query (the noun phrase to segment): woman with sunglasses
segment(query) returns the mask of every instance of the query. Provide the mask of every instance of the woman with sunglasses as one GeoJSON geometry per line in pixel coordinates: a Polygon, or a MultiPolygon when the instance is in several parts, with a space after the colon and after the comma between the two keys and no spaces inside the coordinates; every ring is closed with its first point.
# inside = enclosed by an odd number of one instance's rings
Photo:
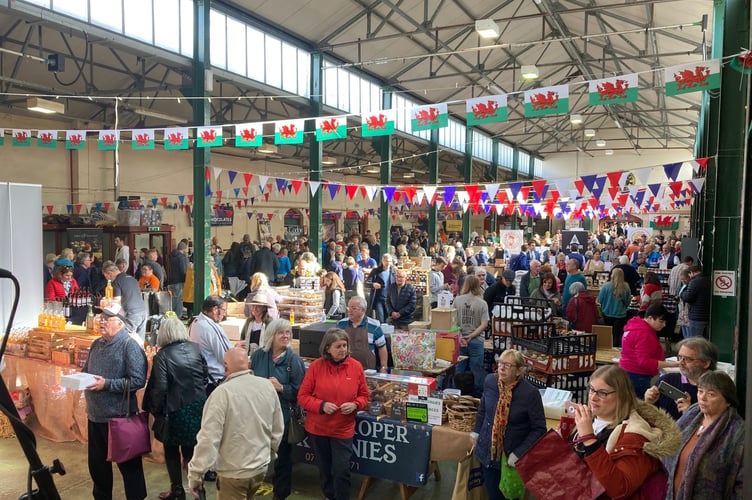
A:
{"type": "Polygon", "coordinates": [[[73,267],[66,265],[62,265],[54,272],[53,277],[47,284],[45,290],[45,300],[50,301],[58,301],[62,302],[65,298],[78,291],[79,286],[73,275],[73,267]]]}
{"type": "Polygon", "coordinates": [[[668,414],[637,398],[627,373],[616,365],[607,365],[597,369],[590,378],[588,405],[572,404],[577,432],[572,434],[575,452],[583,459],[595,477],[605,489],[605,495],[609,498],[631,499],[646,498],[666,498],[668,479],[659,460],[677,454],[681,441],[681,432],[675,422],[668,414]]]}

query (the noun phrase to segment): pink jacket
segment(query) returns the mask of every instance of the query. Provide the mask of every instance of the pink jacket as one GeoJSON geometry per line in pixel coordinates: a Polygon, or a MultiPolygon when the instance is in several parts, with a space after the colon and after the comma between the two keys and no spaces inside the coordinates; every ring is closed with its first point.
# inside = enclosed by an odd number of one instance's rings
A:
{"type": "Polygon", "coordinates": [[[658,376],[658,362],[665,359],[663,348],[658,339],[657,332],[643,319],[639,317],[634,317],[627,322],[622,339],[622,351],[619,366],[628,372],[643,375],[658,376]]]}

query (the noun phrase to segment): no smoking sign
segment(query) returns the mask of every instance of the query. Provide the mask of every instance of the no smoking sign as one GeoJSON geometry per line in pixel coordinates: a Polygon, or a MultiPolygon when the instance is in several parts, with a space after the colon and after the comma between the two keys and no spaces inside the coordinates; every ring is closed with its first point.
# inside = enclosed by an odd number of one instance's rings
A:
{"type": "Polygon", "coordinates": [[[713,274],[713,295],[718,296],[724,296],[731,297],[735,296],[736,282],[736,271],[715,270],[713,274]]]}

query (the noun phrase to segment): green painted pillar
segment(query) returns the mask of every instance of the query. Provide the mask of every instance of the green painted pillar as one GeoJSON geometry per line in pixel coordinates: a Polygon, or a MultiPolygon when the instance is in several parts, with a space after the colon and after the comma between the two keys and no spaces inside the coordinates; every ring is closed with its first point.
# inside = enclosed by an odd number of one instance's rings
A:
{"type": "MultiPolygon", "coordinates": [[[[310,251],[316,255],[318,262],[322,263],[323,256],[321,243],[322,239],[322,213],[323,189],[321,184],[314,194],[309,194],[309,223],[310,251]]],[[[311,54],[310,99],[310,108],[311,116],[321,116],[323,108],[322,102],[323,96],[323,57],[321,53],[315,52],[311,54]]],[[[315,120],[306,120],[306,132],[309,132],[309,179],[314,182],[322,180],[322,156],[323,150],[322,145],[315,137],[315,120]]]]}
{"type": "MultiPolygon", "coordinates": [[[[472,183],[472,166],[473,144],[473,127],[466,127],[465,152],[463,162],[463,177],[466,184],[472,183]]],[[[463,213],[462,222],[462,233],[464,241],[463,242],[465,245],[469,244],[469,237],[471,230],[471,218],[472,214],[469,208],[463,213]]]]}
{"type": "MultiPolygon", "coordinates": [[[[519,173],[520,159],[519,150],[516,146],[513,150],[512,178],[510,179],[513,181],[518,181],[519,177],[519,173]]],[[[510,217],[511,226],[510,229],[518,229],[518,218],[515,211],[510,217]]],[[[512,201],[517,201],[515,200],[509,200],[512,201]]]]}
{"type": "MultiPolygon", "coordinates": [[[[372,143],[374,148],[378,153],[380,158],[380,182],[383,187],[392,183],[392,135],[375,137],[372,143]]],[[[389,211],[389,204],[385,199],[382,193],[379,193],[380,207],[380,213],[379,226],[380,236],[379,243],[382,256],[389,253],[389,248],[391,241],[390,233],[391,227],[391,219],[389,211]]],[[[382,109],[392,109],[392,92],[391,88],[382,88],[382,109]]]]}
{"type": "MultiPolygon", "coordinates": [[[[193,266],[194,271],[193,314],[200,314],[202,302],[210,294],[210,248],[211,234],[209,209],[211,204],[211,196],[207,196],[207,190],[210,186],[206,178],[205,169],[210,166],[209,148],[198,148],[194,146],[193,153],[193,193],[194,197],[193,212],[193,239],[194,243],[193,266]]],[[[194,30],[191,92],[193,97],[207,97],[211,94],[206,91],[206,77],[205,70],[210,67],[210,0],[194,0],[194,30]]],[[[205,126],[210,124],[210,106],[206,99],[192,99],[193,126],[205,126]]]]}
{"type": "MultiPolygon", "coordinates": [[[[437,185],[439,177],[438,135],[438,130],[434,128],[431,132],[429,146],[430,151],[427,158],[429,178],[429,185],[437,185]]],[[[429,225],[428,230],[430,243],[438,241],[438,213],[437,204],[429,205],[429,225]]]]}
{"type": "MultiPolygon", "coordinates": [[[[494,137],[492,140],[492,158],[488,179],[492,183],[496,183],[498,180],[498,172],[499,144],[498,139],[494,137]]],[[[489,231],[497,232],[497,213],[494,206],[490,212],[489,227],[489,231]]],[[[494,200],[489,200],[490,202],[494,200]]]]}

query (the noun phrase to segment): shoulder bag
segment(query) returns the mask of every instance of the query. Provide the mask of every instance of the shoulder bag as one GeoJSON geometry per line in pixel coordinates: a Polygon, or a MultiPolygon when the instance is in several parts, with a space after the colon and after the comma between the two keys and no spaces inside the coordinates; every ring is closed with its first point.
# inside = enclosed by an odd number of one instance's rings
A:
{"type": "MultiPolygon", "coordinates": [[[[112,418],[108,422],[108,444],[107,461],[118,463],[126,462],[151,451],[151,438],[148,425],[149,413],[137,411],[133,416],[130,412],[130,379],[126,378],[126,382],[123,394],[123,400],[121,404],[121,411],[125,416],[112,418]]],[[[124,357],[127,377],[127,349],[130,338],[126,340],[124,351],[124,357]]]]}
{"type": "MultiPolygon", "coordinates": [[[[289,408],[288,443],[292,445],[302,442],[306,438],[305,421],[305,416],[299,405],[288,402],[289,408]]],[[[288,383],[291,379],[291,369],[292,355],[289,355],[287,361],[288,383]]]]}

